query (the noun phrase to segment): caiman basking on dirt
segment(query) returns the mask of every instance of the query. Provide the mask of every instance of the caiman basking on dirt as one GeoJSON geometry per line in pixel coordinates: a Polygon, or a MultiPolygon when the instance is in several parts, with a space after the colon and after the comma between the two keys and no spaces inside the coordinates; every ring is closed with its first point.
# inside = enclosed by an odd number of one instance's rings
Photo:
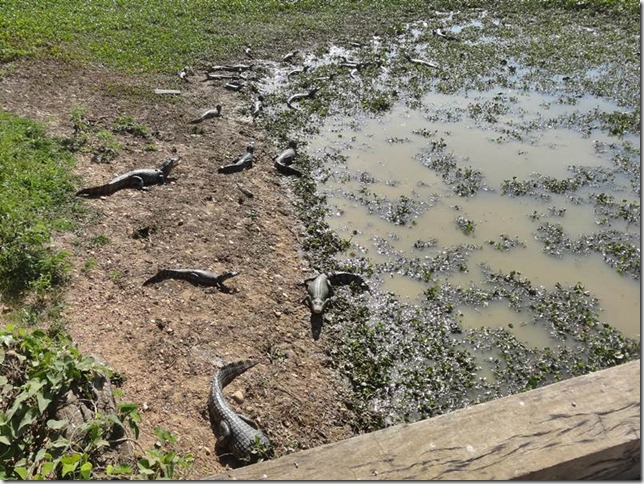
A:
{"type": "Polygon", "coordinates": [[[120,190],[128,188],[136,188],[140,190],[146,190],[148,186],[152,185],[165,183],[171,171],[179,162],[180,157],[170,158],[164,161],[160,168],[156,169],[139,169],[128,172],[115,178],[108,183],[104,185],[82,189],[77,192],[75,196],[90,198],[111,195],[120,190]]]}
{"type": "Polygon", "coordinates": [[[209,109],[204,112],[201,116],[190,121],[189,120],[189,124],[197,124],[202,122],[208,119],[212,119],[221,116],[221,111],[222,107],[219,103],[214,109],[209,109]]]}
{"type": "Polygon", "coordinates": [[[255,366],[258,362],[250,360],[243,360],[236,362],[230,363],[215,371],[212,380],[212,385],[209,397],[209,411],[211,427],[217,439],[215,449],[218,453],[229,452],[240,461],[251,462],[259,457],[259,453],[265,453],[270,451],[270,441],[258,427],[256,423],[247,417],[235,413],[224,397],[223,388],[247,370],[255,366]]]}
{"type": "Polygon", "coordinates": [[[354,284],[363,290],[369,291],[369,287],[361,276],[357,274],[346,272],[336,272],[327,274],[323,273],[317,276],[305,280],[304,283],[307,287],[308,294],[303,301],[310,309],[313,314],[321,315],[324,312],[334,293],[333,288],[334,286],[354,284]]]}
{"type": "Polygon", "coordinates": [[[243,170],[252,168],[254,145],[254,143],[250,143],[247,147],[246,153],[242,155],[233,163],[228,165],[222,166],[218,169],[218,173],[222,173],[226,174],[238,172],[243,170]]]}
{"type": "Polygon", "coordinates": [[[210,271],[197,269],[162,269],[155,275],[144,282],[143,285],[146,286],[169,279],[178,279],[187,281],[198,286],[215,287],[224,292],[229,292],[232,290],[223,284],[226,280],[239,274],[239,272],[233,271],[227,271],[220,274],[216,274],[210,271]]]}

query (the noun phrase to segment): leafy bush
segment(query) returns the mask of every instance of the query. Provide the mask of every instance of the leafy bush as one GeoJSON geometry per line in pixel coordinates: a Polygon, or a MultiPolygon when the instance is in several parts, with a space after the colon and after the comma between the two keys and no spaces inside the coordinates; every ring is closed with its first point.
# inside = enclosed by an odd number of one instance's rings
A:
{"type": "Polygon", "coordinates": [[[117,448],[126,441],[125,433],[128,428],[137,438],[140,419],[136,404],[126,402],[116,405],[113,411],[101,411],[101,405],[94,400],[97,380],[115,378],[113,372],[90,357],[82,355],[63,334],[52,340],[39,330],[31,332],[8,325],[0,334],[0,479],[99,479],[111,477],[132,478],[175,478],[179,469],[189,468],[193,457],[179,455],[172,448],[176,440],[172,434],[158,427],[155,431],[161,445],[138,458],[120,454],[117,448]],[[85,417],[80,425],[72,424],[60,409],[70,405],[70,394],[85,417]]]}

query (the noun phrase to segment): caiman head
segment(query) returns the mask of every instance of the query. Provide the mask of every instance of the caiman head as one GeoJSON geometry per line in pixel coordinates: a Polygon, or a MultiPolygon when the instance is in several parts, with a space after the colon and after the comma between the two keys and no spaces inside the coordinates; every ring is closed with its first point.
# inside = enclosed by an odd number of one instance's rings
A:
{"type": "Polygon", "coordinates": [[[239,273],[239,271],[225,271],[227,272],[223,272],[219,277],[221,282],[222,282],[230,278],[238,275],[239,273]]]}
{"type": "Polygon", "coordinates": [[[315,298],[310,298],[309,301],[309,305],[312,313],[314,314],[318,314],[319,315],[323,313],[325,309],[328,302],[328,299],[315,298]]]}
{"type": "Polygon", "coordinates": [[[165,178],[166,177],[170,174],[170,173],[173,168],[177,166],[180,162],[180,157],[174,157],[168,159],[164,161],[160,168],[165,178]]]}

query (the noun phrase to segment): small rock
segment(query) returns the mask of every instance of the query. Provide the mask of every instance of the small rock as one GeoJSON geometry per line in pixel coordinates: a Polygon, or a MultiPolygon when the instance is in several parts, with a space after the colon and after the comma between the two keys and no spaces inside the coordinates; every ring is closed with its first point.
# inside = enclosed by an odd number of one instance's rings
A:
{"type": "Polygon", "coordinates": [[[231,397],[236,403],[240,404],[244,402],[244,395],[242,391],[240,390],[238,390],[231,395],[231,397]]]}

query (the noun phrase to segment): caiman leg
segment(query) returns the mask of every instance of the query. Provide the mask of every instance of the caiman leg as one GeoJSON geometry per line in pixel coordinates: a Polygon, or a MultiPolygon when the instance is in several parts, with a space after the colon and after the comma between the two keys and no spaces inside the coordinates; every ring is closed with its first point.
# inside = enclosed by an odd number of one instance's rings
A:
{"type": "Polygon", "coordinates": [[[241,414],[238,414],[238,415],[241,419],[247,423],[252,427],[256,429],[259,429],[259,427],[257,423],[253,420],[245,415],[241,414]]]}
{"type": "Polygon", "coordinates": [[[325,300],[322,306],[322,312],[324,313],[326,311],[327,305],[331,303],[332,296],[331,296],[325,300]]]}
{"type": "Polygon", "coordinates": [[[219,435],[216,441],[215,445],[215,449],[218,453],[227,448],[231,433],[228,424],[223,420],[219,423],[218,430],[219,435]]]}
{"type": "Polygon", "coordinates": [[[133,176],[132,179],[133,180],[135,184],[137,189],[145,191],[146,190],[147,190],[145,186],[142,178],[137,176],[133,176]]]}

